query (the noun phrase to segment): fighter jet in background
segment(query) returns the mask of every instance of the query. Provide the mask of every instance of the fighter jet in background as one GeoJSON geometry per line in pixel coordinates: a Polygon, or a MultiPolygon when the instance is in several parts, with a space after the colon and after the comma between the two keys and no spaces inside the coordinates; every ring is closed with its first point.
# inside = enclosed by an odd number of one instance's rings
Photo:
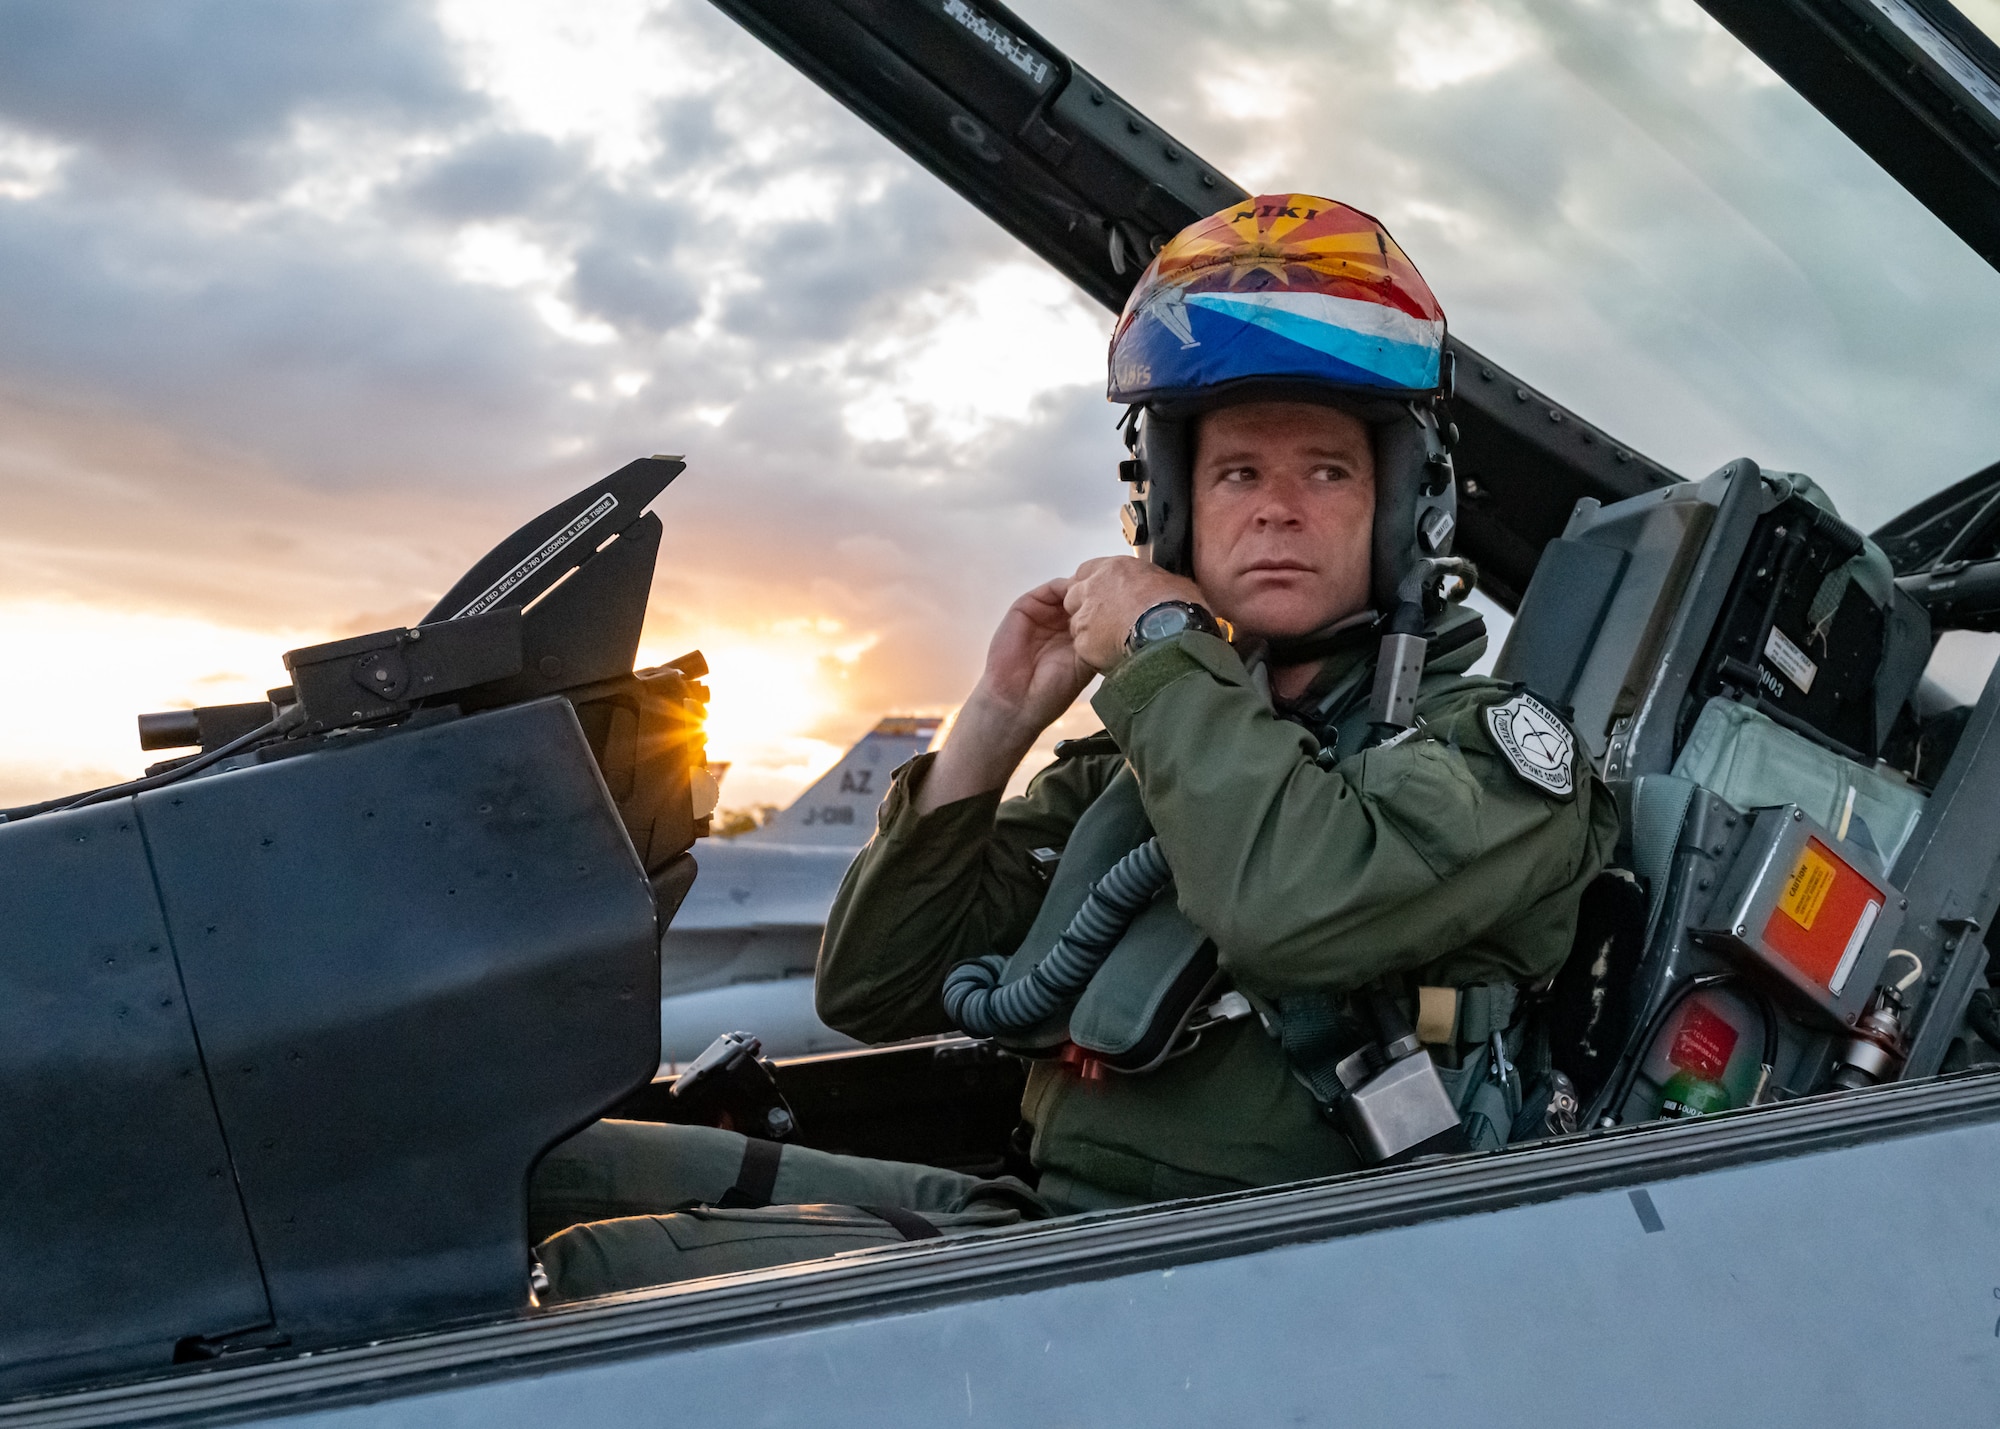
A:
{"type": "Polygon", "coordinates": [[[827,914],[846,869],[875,828],[875,813],[895,768],[929,749],[942,722],[934,717],[891,716],[882,720],[794,802],[751,833],[702,841],[696,850],[701,872],[661,942],[661,1058],[669,1068],[689,1061],[722,1032],[744,1027],[756,1031],[769,1055],[790,1057],[860,1045],[821,1024],[813,1009],[812,974],[827,914]]]}

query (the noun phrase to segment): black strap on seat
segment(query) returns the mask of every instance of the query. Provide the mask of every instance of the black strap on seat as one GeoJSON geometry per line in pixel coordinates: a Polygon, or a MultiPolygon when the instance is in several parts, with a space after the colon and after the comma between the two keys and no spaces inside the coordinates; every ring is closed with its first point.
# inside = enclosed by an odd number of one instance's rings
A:
{"type": "Polygon", "coordinates": [[[905,1241],[914,1241],[940,1237],[943,1233],[922,1215],[902,1207],[859,1205],[858,1209],[887,1223],[900,1234],[905,1241]]]}
{"type": "Polygon", "coordinates": [[[735,1182],[716,1203],[718,1207],[728,1209],[754,1209],[771,1205],[783,1149],[779,1143],[751,1137],[746,1138],[742,1162],[735,1182]]]}
{"type": "Polygon", "coordinates": [[[1313,993],[1285,995],[1277,1001],[1278,1041],[1296,1077],[1305,1085],[1323,1111],[1330,1114],[1347,1096],[1347,1090],[1336,1074],[1337,1064],[1376,1039],[1376,1028],[1351,994],[1313,993]]]}

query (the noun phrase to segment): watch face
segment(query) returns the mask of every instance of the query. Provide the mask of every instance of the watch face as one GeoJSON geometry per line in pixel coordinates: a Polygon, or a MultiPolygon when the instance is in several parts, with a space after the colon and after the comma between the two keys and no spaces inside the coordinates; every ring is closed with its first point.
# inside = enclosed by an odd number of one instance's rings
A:
{"type": "Polygon", "coordinates": [[[1176,604],[1167,604],[1152,608],[1142,614],[1138,623],[1138,632],[1142,640],[1149,642],[1166,639],[1188,628],[1191,617],[1189,610],[1184,606],[1176,604]]]}

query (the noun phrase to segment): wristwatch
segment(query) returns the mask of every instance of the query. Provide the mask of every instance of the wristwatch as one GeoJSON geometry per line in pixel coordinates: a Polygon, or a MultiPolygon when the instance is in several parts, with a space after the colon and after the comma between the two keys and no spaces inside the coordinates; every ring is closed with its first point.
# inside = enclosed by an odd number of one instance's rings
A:
{"type": "Polygon", "coordinates": [[[1152,606],[1139,615],[1125,641],[1126,653],[1134,654],[1151,645],[1170,639],[1186,630],[1195,630],[1227,640],[1231,634],[1226,625],[1201,605],[1179,600],[1166,600],[1152,606]]]}

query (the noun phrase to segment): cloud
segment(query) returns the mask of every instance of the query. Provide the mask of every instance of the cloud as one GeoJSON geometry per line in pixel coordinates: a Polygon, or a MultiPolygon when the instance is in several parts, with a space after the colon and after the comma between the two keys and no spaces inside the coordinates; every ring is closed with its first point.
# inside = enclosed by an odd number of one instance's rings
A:
{"type": "Polygon", "coordinates": [[[222,236],[183,213],[157,216],[88,201],[0,205],[0,309],[7,316],[0,375],[13,386],[89,400],[241,450],[313,482],[370,480],[412,466],[440,476],[456,466],[511,460],[529,423],[551,406],[573,358],[533,315],[490,291],[444,281],[438,263],[369,231],[333,233],[291,216],[222,236]]]}
{"type": "Polygon", "coordinates": [[[1026,0],[1023,16],[1242,183],[1329,193],[1383,217],[1426,273],[1461,336],[1626,440],[1685,473],[1698,476],[1740,454],[1819,475],[1854,520],[1869,527],[1993,459],[2000,362],[1983,337],[2000,318],[2000,277],[1689,0],[1614,5],[1603,0],[1352,0],[1336,6],[1159,0],[1142,26],[1118,8],[1052,7],[1026,0]]]}
{"type": "Polygon", "coordinates": [[[622,329],[642,335],[661,335],[690,321],[701,310],[697,285],[668,261],[638,255],[626,246],[597,241],[580,250],[575,257],[571,283],[577,308],[622,329]]]}
{"type": "Polygon", "coordinates": [[[0,9],[0,114],[25,129],[88,147],[120,165],[159,171],[193,188],[220,193],[244,193],[269,176],[269,160],[297,119],[322,111],[406,124],[460,119],[476,111],[480,101],[461,84],[441,33],[424,7],[395,0],[292,0],[277,6],[233,0],[177,0],[163,4],[124,5],[96,0],[16,0],[0,9]]]}
{"type": "MultiPolygon", "coordinates": [[[[948,707],[974,679],[990,624],[1019,589],[1116,548],[1117,443],[1098,368],[1110,317],[1063,286],[996,227],[702,0],[458,0],[248,5],[182,0],[132,7],[25,0],[0,13],[0,596],[215,625],[232,653],[257,631],[360,630],[410,618],[514,525],[639,453],[685,451],[691,467],[659,503],[668,530],[646,640],[662,655],[709,643],[749,672],[806,660],[787,737],[839,748],[887,708],[948,707]]],[[[1150,1],[1143,7],[1020,0],[1026,19],[1222,169],[1252,186],[1317,189],[1380,215],[1417,258],[1464,337],[1640,448],[1693,475],[1740,453],[1818,475],[1868,525],[1991,459],[2000,362],[1983,336],[2000,320],[2000,280],[1687,0],[1150,1]]]]}
{"type": "Polygon", "coordinates": [[[431,219],[447,224],[488,221],[537,213],[556,200],[584,166],[585,159],[576,146],[560,144],[543,135],[504,131],[483,134],[450,150],[411,176],[402,191],[413,209],[431,219]]]}

